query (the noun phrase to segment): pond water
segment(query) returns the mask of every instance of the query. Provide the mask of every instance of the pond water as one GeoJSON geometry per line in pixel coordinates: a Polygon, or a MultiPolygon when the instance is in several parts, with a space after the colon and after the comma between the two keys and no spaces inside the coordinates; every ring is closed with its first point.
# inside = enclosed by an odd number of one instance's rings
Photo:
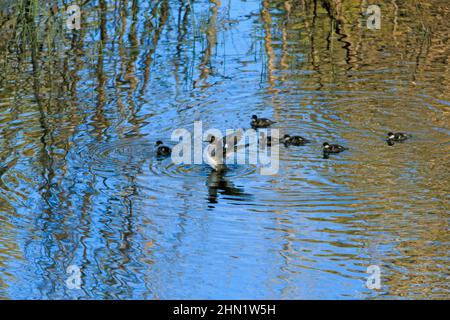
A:
{"type": "Polygon", "coordinates": [[[368,28],[360,1],[277,1],[231,0],[87,1],[81,8],[81,29],[68,30],[60,1],[53,7],[31,0],[0,9],[0,299],[242,299],[372,299],[449,298],[450,84],[449,56],[450,8],[446,0],[417,3],[381,0],[381,30],[368,28]],[[183,165],[155,157],[153,145],[158,139],[173,147],[172,132],[182,127],[192,131],[194,121],[202,120],[204,129],[247,128],[253,113],[273,119],[281,133],[300,134],[312,142],[302,147],[280,147],[280,169],[275,175],[261,175],[254,165],[234,165],[224,174],[218,174],[205,165],[183,165]],[[350,150],[323,160],[321,144],[326,141],[345,145],[350,150]],[[376,290],[366,287],[368,265],[379,266],[381,288],[376,290]],[[412,138],[389,147],[384,141],[388,131],[407,131],[412,138]],[[71,264],[81,269],[81,287],[75,290],[67,285],[71,264]]]}

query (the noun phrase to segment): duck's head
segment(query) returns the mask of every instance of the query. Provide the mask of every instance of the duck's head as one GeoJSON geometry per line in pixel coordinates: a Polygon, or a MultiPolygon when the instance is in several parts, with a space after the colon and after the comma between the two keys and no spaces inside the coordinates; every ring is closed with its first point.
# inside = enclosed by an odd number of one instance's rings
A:
{"type": "Polygon", "coordinates": [[[331,146],[330,145],[328,142],[324,142],[323,145],[324,148],[327,149],[331,146]]]}
{"type": "Polygon", "coordinates": [[[256,120],[255,121],[259,118],[255,115],[252,115],[252,120],[256,120]]]}
{"type": "Polygon", "coordinates": [[[215,136],[210,134],[210,135],[207,136],[206,140],[203,141],[206,142],[207,142],[211,144],[214,143],[215,139],[216,141],[216,137],[215,136]]]}
{"type": "Polygon", "coordinates": [[[157,141],[156,142],[156,146],[159,146],[163,144],[164,143],[160,140],[159,140],[157,141]]]}
{"type": "Polygon", "coordinates": [[[387,136],[388,134],[388,138],[394,138],[395,137],[394,133],[390,132],[388,132],[387,136]]]}

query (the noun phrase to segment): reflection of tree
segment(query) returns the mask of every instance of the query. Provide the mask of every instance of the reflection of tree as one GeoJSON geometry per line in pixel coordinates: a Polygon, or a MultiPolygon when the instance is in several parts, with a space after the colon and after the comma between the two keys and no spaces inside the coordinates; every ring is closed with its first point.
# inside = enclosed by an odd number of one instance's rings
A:
{"type": "Polygon", "coordinates": [[[206,47],[204,50],[202,58],[198,68],[200,72],[199,78],[193,83],[194,88],[198,86],[200,82],[203,82],[203,86],[205,87],[209,86],[205,82],[212,71],[211,64],[211,57],[217,41],[217,29],[216,22],[217,18],[218,10],[220,6],[220,0],[209,0],[213,4],[210,8],[210,14],[209,19],[207,24],[206,35],[206,47]]]}
{"type": "MultiPolygon", "coordinates": [[[[98,231],[108,247],[119,243],[120,254],[107,247],[104,253],[125,269],[135,233],[134,194],[139,192],[136,181],[140,170],[123,170],[123,179],[117,187],[121,204],[112,196],[103,198],[109,217],[119,226],[119,238],[107,227],[108,221],[96,221],[93,212],[99,195],[93,193],[100,181],[90,172],[85,172],[84,190],[75,189],[79,182],[70,168],[69,154],[82,152],[84,144],[120,139],[126,134],[139,135],[148,118],[159,111],[157,105],[141,111],[145,96],[164,88],[157,85],[166,83],[170,95],[172,79],[178,91],[184,82],[184,88],[201,87],[206,94],[212,86],[213,71],[217,66],[214,58],[219,36],[221,1],[211,0],[206,9],[191,0],[172,1],[104,0],[82,2],[82,28],[78,31],[67,31],[63,17],[64,2],[53,1],[48,5],[36,0],[16,1],[11,9],[0,13],[0,99],[2,109],[0,127],[0,210],[9,214],[17,214],[17,208],[32,200],[43,204],[35,211],[37,223],[34,230],[39,231],[49,260],[45,266],[50,269],[62,261],[54,248],[62,248],[71,255],[80,244],[98,231]],[[70,215],[79,214],[80,231],[71,229],[65,224],[70,215]],[[172,72],[159,74],[163,67],[170,66],[172,72]],[[199,56],[197,49],[204,43],[204,49],[199,56]],[[74,240],[64,242],[64,237],[74,240]]],[[[347,101],[333,103],[328,110],[313,110],[318,117],[333,116],[344,120],[356,131],[367,132],[377,116],[377,127],[409,126],[411,119],[404,97],[417,98],[419,92],[431,97],[430,105],[411,110],[419,117],[426,119],[434,129],[448,127],[448,106],[431,99],[448,100],[450,73],[448,59],[450,55],[448,1],[436,0],[425,3],[390,0],[377,1],[382,9],[382,30],[368,31],[362,23],[367,1],[345,0],[261,0],[260,20],[255,20],[254,27],[261,30],[268,92],[277,113],[294,117],[296,111],[283,104],[283,99],[315,107],[319,97],[337,101],[345,91],[347,101]],[[386,89],[396,89],[389,97],[400,97],[382,109],[386,89]],[[356,91],[376,96],[372,100],[359,102],[356,91]],[[396,119],[379,115],[393,109],[400,115],[396,119]]],[[[406,295],[414,284],[438,281],[439,270],[425,260],[438,260],[443,245],[430,246],[432,242],[445,244],[448,237],[444,231],[448,223],[444,215],[447,205],[442,194],[427,189],[431,183],[438,190],[446,190],[447,149],[440,145],[434,154],[413,151],[408,159],[421,181],[404,181],[403,189],[419,186],[434,202],[413,217],[416,224],[430,225],[428,232],[417,232],[417,240],[396,245],[397,250],[407,250],[411,260],[401,259],[392,265],[411,270],[410,283],[401,282],[402,273],[393,271],[388,281],[394,293],[406,295]],[[434,220],[426,216],[426,210],[433,214],[434,220]]],[[[377,154],[361,154],[357,164],[335,164],[341,172],[352,171],[355,178],[348,187],[357,190],[368,190],[383,177],[384,188],[396,191],[398,186],[395,169],[365,165],[377,162],[377,154]]],[[[395,213],[402,209],[399,198],[389,193],[385,197],[379,213],[390,234],[408,236],[395,213]]],[[[245,199],[245,194],[225,177],[217,177],[212,173],[208,181],[209,201],[216,202],[221,194],[245,199]]],[[[370,212],[358,216],[363,222],[339,218],[337,222],[355,229],[366,228],[368,232],[378,232],[370,212]]],[[[5,246],[17,253],[18,244],[3,232],[0,238],[10,241],[5,246]]],[[[294,249],[290,239],[282,250],[283,255],[294,249]]],[[[8,222],[5,228],[9,234],[20,231],[8,222]]],[[[341,136],[351,141],[354,134],[345,130],[341,136]]],[[[89,265],[89,252],[84,251],[84,264],[89,265]]],[[[294,235],[286,233],[293,240],[294,235]]]]}
{"type": "MultiPolygon", "coordinates": [[[[410,128],[410,112],[418,112],[437,127],[446,128],[449,114],[444,104],[434,103],[435,112],[423,107],[411,108],[408,104],[409,98],[414,103],[419,89],[425,90],[419,83],[426,83],[426,93],[448,101],[449,78],[448,67],[449,44],[444,40],[450,28],[440,22],[449,18],[448,8],[443,1],[433,1],[433,5],[417,4],[393,1],[384,1],[377,3],[382,9],[382,29],[375,32],[365,28],[363,13],[367,6],[359,1],[330,1],[293,2],[287,11],[285,2],[262,2],[262,24],[268,72],[268,84],[273,87],[279,79],[285,82],[284,70],[313,71],[305,75],[287,74],[288,80],[304,94],[301,103],[311,106],[317,105],[316,99],[326,97],[331,101],[345,97],[347,102],[331,103],[333,116],[345,121],[357,132],[380,130],[380,126],[410,128]],[[385,101],[377,98],[387,94],[391,101],[388,107],[395,110],[396,117],[383,117],[385,101]],[[364,92],[369,102],[358,96],[355,92],[364,92]],[[291,55],[306,57],[305,59],[286,59],[291,55]],[[309,92],[310,87],[320,92],[314,94],[309,92]],[[394,94],[386,93],[391,88],[396,90],[394,94]],[[273,30],[281,30],[280,36],[273,30]],[[436,20],[436,14],[442,18],[436,20]]],[[[355,192],[362,190],[375,193],[374,198],[366,200],[379,208],[379,218],[372,217],[375,213],[362,206],[358,217],[364,224],[349,218],[335,218],[350,229],[362,228],[368,232],[385,232],[395,238],[397,234],[400,239],[393,242],[392,250],[401,250],[404,254],[397,255],[384,252],[385,257],[376,254],[370,257],[385,262],[391,270],[386,270],[386,285],[398,296],[413,295],[415,285],[420,285],[431,291],[432,284],[442,283],[440,268],[430,264],[430,260],[439,260],[445,255],[443,245],[449,237],[441,232],[449,225],[443,217],[444,207],[443,191],[449,189],[440,182],[439,172],[443,173],[448,156],[439,151],[435,154],[411,153],[408,164],[414,168],[407,169],[415,172],[410,181],[399,181],[398,167],[391,168],[381,165],[379,159],[384,155],[363,153],[355,159],[356,163],[333,165],[338,172],[354,172],[351,182],[344,184],[355,192]],[[436,188],[428,196],[436,199],[408,209],[407,195],[394,193],[400,187],[406,190],[427,190],[429,181],[435,181],[436,188]],[[430,218],[425,212],[436,212],[431,233],[420,232],[430,218]],[[398,213],[402,210],[414,217],[415,223],[404,226],[406,219],[398,213]],[[414,236],[415,230],[419,231],[417,241],[404,241],[414,236]],[[386,190],[376,189],[381,184],[386,190]],[[402,280],[406,273],[409,281],[402,280]],[[422,182],[417,185],[418,176],[422,182]],[[378,203],[380,196],[384,201],[378,203]]],[[[288,117],[295,117],[297,110],[289,110],[284,106],[276,106],[276,112],[283,112],[288,117]]],[[[386,244],[373,238],[363,246],[377,249],[386,244]]],[[[342,133],[343,138],[351,142],[354,138],[354,131],[342,133]]],[[[325,116],[331,111],[317,108],[313,114],[325,116]]],[[[338,122],[332,121],[331,126],[339,126],[338,122]]],[[[286,91],[291,89],[288,85],[282,89],[286,91]]],[[[362,144],[355,149],[366,147],[362,144]]]]}
{"type": "Polygon", "coordinates": [[[261,13],[261,18],[263,23],[264,35],[264,44],[267,56],[268,61],[267,62],[267,73],[268,81],[272,89],[275,87],[275,80],[273,74],[275,70],[275,52],[273,48],[271,27],[272,21],[271,15],[269,9],[269,1],[264,0],[262,4],[261,13]]]}
{"type": "Polygon", "coordinates": [[[144,66],[145,66],[143,74],[144,74],[144,78],[141,91],[141,94],[145,92],[147,85],[149,81],[151,64],[153,60],[153,56],[156,50],[158,42],[160,38],[162,31],[166,24],[168,18],[169,10],[169,4],[167,0],[162,0],[155,5],[152,9],[151,13],[145,22],[144,27],[143,38],[141,39],[141,43],[146,43],[148,38],[150,38],[151,33],[154,29],[153,35],[151,38],[151,48],[145,53],[144,66]],[[152,20],[157,18],[159,16],[157,27],[155,29],[152,20]]]}

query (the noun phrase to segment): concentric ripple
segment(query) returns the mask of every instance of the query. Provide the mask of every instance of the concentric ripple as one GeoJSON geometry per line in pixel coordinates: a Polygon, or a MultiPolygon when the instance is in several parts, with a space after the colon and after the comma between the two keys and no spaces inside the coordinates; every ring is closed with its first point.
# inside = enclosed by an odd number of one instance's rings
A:
{"type": "MultiPolygon", "coordinates": [[[[80,163],[80,160],[93,171],[98,174],[116,173],[131,169],[138,170],[145,165],[148,165],[150,172],[156,176],[182,177],[191,178],[207,177],[212,169],[206,164],[175,164],[170,157],[164,158],[160,158],[156,156],[154,144],[147,140],[141,139],[129,138],[126,139],[103,143],[92,143],[82,148],[78,149],[74,156],[80,163]]],[[[225,174],[228,177],[243,177],[251,175],[257,172],[257,166],[248,164],[230,164],[225,174]]]]}
{"type": "MultiPolygon", "coordinates": [[[[160,175],[174,177],[201,178],[207,177],[210,173],[212,169],[206,164],[191,164],[187,165],[181,164],[174,164],[170,158],[160,160],[153,158],[150,162],[150,171],[156,175],[160,175]]],[[[241,177],[248,176],[253,174],[257,172],[257,167],[252,165],[228,165],[228,170],[224,173],[228,177],[241,177]]]]}
{"type": "Polygon", "coordinates": [[[77,149],[75,153],[71,156],[82,163],[89,166],[89,168],[97,173],[114,173],[119,170],[130,169],[137,169],[142,166],[143,163],[155,155],[154,146],[149,142],[142,139],[125,139],[108,142],[91,143],[84,147],[77,149]]]}

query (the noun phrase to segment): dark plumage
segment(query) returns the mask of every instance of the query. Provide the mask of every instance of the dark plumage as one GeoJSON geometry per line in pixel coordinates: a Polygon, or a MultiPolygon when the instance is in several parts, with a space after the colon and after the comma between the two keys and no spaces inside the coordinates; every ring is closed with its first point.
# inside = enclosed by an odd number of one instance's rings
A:
{"type": "Polygon", "coordinates": [[[168,147],[163,145],[162,146],[163,142],[159,140],[156,143],[156,152],[157,156],[162,157],[170,156],[171,154],[171,149],[168,147]]]}
{"type": "Polygon", "coordinates": [[[287,146],[291,145],[296,146],[301,146],[311,141],[308,140],[300,136],[291,136],[287,134],[285,134],[282,139],[281,141],[287,146]]]}
{"type": "Polygon", "coordinates": [[[408,139],[408,135],[405,133],[399,132],[395,133],[389,132],[387,135],[387,141],[396,142],[402,142],[408,139]]]}
{"type": "Polygon", "coordinates": [[[251,123],[251,127],[256,129],[257,128],[266,128],[275,123],[277,122],[264,118],[259,118],[255,115],[253,115],[252,118],[251,123]]]}
{"type": "Polygon", "coordinates": [[[347,148],[337,144],[329,144],[328,142],[324,142],[326,143],[323,143],[323,152],[327,154],[334,153],[339,153],[343,151],[349,149],[347,148]]]}

